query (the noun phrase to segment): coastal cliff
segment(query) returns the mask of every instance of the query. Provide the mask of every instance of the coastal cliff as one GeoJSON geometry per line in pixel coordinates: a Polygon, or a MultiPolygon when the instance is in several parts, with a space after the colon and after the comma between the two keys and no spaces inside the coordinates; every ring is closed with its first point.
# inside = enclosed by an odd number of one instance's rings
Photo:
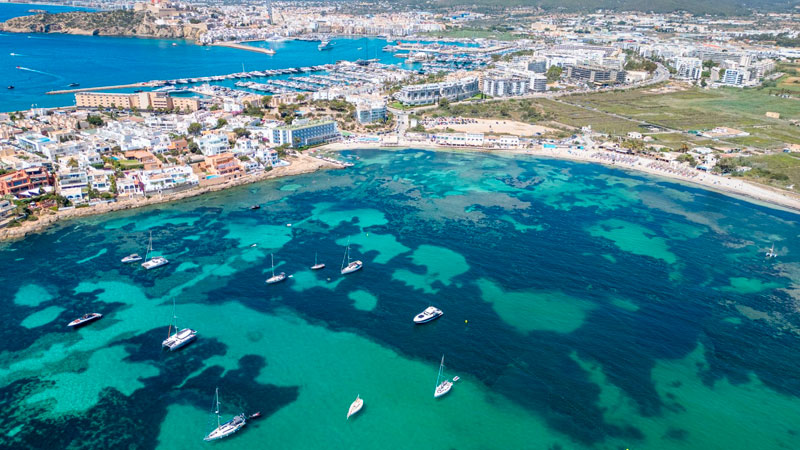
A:
{"type": "Polygon", "coordinates": [[[26,33],[60,33],[82,35],[121,36],[129,36],[163,38],[196,39],[206,31],[205,24],[157,25],[155,17],[147,12],[117,11],[89,12],[76,11],[53,14],[48,13],[17,17],[4,22],[0,23],[0,30],[7,32],[26,33]]]}

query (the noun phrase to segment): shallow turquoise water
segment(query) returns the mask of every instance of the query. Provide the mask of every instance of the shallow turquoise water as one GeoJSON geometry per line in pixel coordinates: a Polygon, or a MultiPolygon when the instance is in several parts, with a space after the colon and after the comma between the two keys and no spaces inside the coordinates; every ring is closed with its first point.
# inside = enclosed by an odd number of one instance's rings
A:
{"type": "Polygon", "coordinates": [[[542,159],[406,150],[393,152],[359,151],[355,167],[250,185],[166,205],[76,220],[0,248],[6,324],[0,342],[0,405],[4,410],[0,448],[61,448],[71,441],[89,448],[200,448],[215,444],[229,448],[352,448],[773,449],[800,448],[799,314],[798,216],[698,189],[600,166],[542,159]],[[200,440],[212,427],[211,400],[218,385],[224,416],[260,410],[265,415],[232,438],[206,445],[200,440]],[[175,354],[160,351],[175,299],[179,324],[197,329],[199,340],[175,354]],[[172,260],[169,266],[149,272],[117,262],[126,254],[142,251],[152,230],[156,251],[172,260]],[[432,399],[438,361],[444,353],[447,375],[462,377],[447,397],[432,399]],[[338,273],[347,240],[366,268],[345,278],[338,273]],[[431,324],[416,327],[410,319],[429,304],[442,308],[446,315],[431,324]],[[105,318],[80,330],[66,330],[66,322],[87,311],[102,312],[105,318]],[[292,275],[285,283],[266,287],[271,252],[277,269],[292,275]],[[367,405],[355,419],[344,421],[348,406],[359,393],[367,405]],[[774,242],[780,257],[767,261],[762,254],[774,242]],[[315,251],[328,268],[311,272],[315,251]]]}

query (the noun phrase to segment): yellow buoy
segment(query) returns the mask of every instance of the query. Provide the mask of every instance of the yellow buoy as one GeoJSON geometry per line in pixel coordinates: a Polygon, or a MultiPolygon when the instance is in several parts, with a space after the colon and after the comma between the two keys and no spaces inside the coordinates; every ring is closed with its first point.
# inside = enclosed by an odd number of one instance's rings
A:
{"type": "Polygon", "coordinates": [[[468,323],[468,320],[465,320],[465,323],[468,323]]]}

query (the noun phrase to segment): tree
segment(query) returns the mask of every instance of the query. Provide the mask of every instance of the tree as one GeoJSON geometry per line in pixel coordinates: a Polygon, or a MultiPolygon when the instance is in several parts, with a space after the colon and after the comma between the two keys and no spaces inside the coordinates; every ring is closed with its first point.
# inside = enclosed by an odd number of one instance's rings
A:
{"type": "Polygon", "coordinates": [[[439,100],[439,107],[446,110],[449,109],[450,105],[450,101],[445,97],[441,97],[439,100]]]}
{"type": "Polygon", "coordinates": [[[562,74],[562,68],[558,66],[552,65],[548,70],[546,74],[548,82],[554,82],[559,80],[562,74]]]}
{"type": "Polygon", "coordinates": [[[239,127],[233,129],[233,131],[237,137],[237,138],[240,137],[244,136],[245,137],[249,137],[251,133],[251,132],[245,128],[239,127]]]}
{"type": "Polygon", "coordinates": [[[228,124],[227,120],[223,118],[218,118],[215,128],[216,129],[222,128],[223,127],[228,124]]]}
{"type": "Polygon", "coordinates": [[[101,126],[105,123],[99,115],[88,115],[87,118],[87,122],[91,125],[97,127],[101,126]]]}
{"type": "Polygon", "coordinates": [[[261,97],[261,103],[263,107],[268,108],[269,108],[271,104],[272,96],[268,95],[266,95],[261,97]]]}
{"type": "Polygon", "coordinates": [[[680,155],[677,159],[678,162],[685,162],[689,164],[690,166],[695,167],[697,164],[697,162],[693,156],[687,153],[680,155]]]}
{"type": "Polygon", "coordinates": [[[202,129],[203,128],[201,124],[200,123],[192,122],[188,127],[188,132],[193,135],[198,135],[202,129]]]}

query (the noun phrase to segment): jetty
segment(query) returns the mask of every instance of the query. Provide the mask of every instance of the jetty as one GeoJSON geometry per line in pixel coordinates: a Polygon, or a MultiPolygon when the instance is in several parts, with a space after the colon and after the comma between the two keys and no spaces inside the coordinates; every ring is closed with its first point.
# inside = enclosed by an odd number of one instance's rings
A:
{"type": "Polygon", "coordinates": [[[91,91],[112,90],[129,88],[146,87],[151,87],[160,86],[160,83],[150,82],[139,82],[130,84],[106,86],[92,87],[87,87],[72,89],[48,91],[45,95],[50,95],[67,94],[74,93],[91,91]]]}

